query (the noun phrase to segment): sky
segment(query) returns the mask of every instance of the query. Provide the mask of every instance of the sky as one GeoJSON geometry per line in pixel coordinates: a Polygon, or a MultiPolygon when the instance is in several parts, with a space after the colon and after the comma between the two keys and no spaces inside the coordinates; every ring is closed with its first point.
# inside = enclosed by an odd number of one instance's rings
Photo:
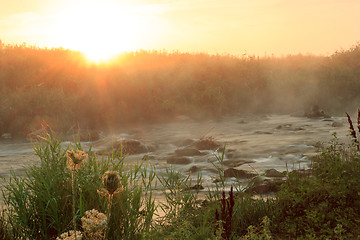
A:
{"type": "Polygon", "coordinates": [[[192,0],[51,0],[13,0],[9,1],[0,1],[0,40],[6,44],[26,44],[41,47],[62,47],[81,51],[94,59],[104,59],[123,51],[135,51],[139,49],[175,51],[195,53],[202,52],[211,54],[250,55],[260,56],[298,54],[330,55],[336,51],[349,48],[360,42],[360,0],[354,0],[192,0]]]}

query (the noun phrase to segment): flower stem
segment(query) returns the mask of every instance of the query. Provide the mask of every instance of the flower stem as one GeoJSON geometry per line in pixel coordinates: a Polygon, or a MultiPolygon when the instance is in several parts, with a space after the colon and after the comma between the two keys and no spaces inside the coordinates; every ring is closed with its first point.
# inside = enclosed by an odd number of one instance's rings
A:
{"type": "Polygon", "coordinates": [[[108,222],[106,227],[105,228],[104,240],[107,239],[108,231],[110,222],[111,214],[111,208],[114,194],[108,194],[108,205],[107,216],[108,222]]]}
{"type": "Polygon", "coordinates": [[[75,202],[75,193],[76,195],[75,190],[76,190],[75,187],[75,176],[74,171],[76,170],[71,170],[72,176],[72,202],[73,218],[73,227],[75,234],[75,240],[76,240],[76,219],[75,202]]]}

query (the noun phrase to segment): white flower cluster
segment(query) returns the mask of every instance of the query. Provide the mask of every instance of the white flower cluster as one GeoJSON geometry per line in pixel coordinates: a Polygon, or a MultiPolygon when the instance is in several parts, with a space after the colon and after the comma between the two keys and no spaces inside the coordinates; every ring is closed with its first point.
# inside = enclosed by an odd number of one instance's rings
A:
{"type": "Polygon", "coordinates": [[[76,231],[76,239],[75,236],[75,232],[74,230],[70,230],[70,231],[62,233],[59,238],[58,236],[56,239],[57,240],[82,240],[83,235],[82,234],[80,231],[76,231]]]}
{"type": "Polygon", "coordinates": [[[107,219],[106,215],[94,209],[85,212],[84,216],[81,218],[82,224],[82,225],[86,239],[102,239],[104,234],[107,223],[107,219]]]}

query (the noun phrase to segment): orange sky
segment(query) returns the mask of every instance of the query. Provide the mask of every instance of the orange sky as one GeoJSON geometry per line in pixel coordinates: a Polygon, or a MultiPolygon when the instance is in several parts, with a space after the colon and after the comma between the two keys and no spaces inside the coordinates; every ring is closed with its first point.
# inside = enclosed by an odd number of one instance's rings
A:
{"type": "Polygon", "coordinates": [[[238,55],[269,55],[274,54],[278,56],[288,54],[307,53],[327,55],[337,50],[349,48],[360,41],[360,0],[304,0],[300,1],[280,0],[148,0],[104,0],[100,1],[84,0],[12,0],[10,1],[0,1],[0,40],[9,44],[25,42],[29,45],[35,45],[41,47],[63,47],[81,51],[93,58],[106,58],[115,53],[139,49],[152,50],[162,50],[188,52],[201,52],[238,55]]]}

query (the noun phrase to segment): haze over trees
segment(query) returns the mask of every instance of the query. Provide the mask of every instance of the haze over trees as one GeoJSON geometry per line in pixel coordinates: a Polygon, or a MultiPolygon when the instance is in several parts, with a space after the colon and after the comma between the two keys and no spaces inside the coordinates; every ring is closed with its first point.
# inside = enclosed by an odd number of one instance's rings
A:
{"type": "Polygon", "coordinates": [[[342,114],[357,108],[360,96],[360,43],[347,50],[341,50],[329,56],[320,56],[302,55],[279,57],[263,57],[245,56],[241,57],[173,52],[142,51],[125,53],[108,63],[94,64],[87,62],[81,53],[63,49],[43,49],[25,45],[6,45],[0,42],[0,134],[7,133],[23,136],[39,128],[43,120],[55,130],[62,131],[75,127],[101,129],[114,129],[124,124],[138,122],[168,121],[179,115],[188,115],[196,119],[219,118],[225,114],[240,113],[286,113],[303,112],[315,105],[319,105],[331,114],[342,114]]]}

